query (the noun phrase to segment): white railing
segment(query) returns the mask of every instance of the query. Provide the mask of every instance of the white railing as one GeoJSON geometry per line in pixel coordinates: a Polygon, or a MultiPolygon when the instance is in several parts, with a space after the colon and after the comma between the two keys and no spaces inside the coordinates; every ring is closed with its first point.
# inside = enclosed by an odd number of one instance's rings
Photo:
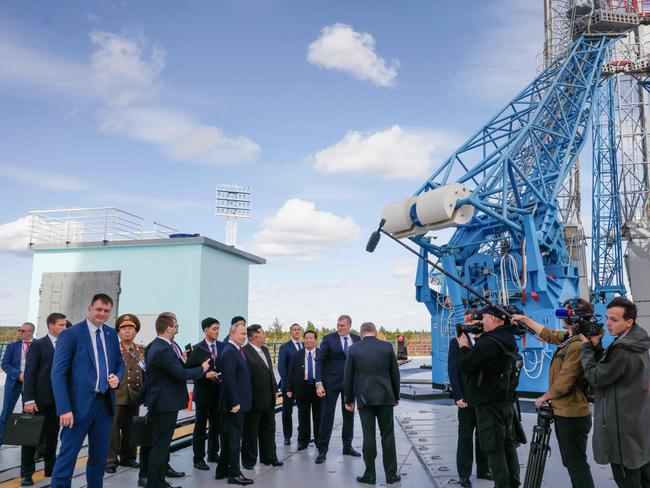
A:
{"type": "Polygon", "coordinates": [[[31,219],[30,232],[30,244],[110,241],[133,240],[152,238],[165,238],[177,231],[154,221],[154,230],[146,232],[143,229],[143,218],[116,208],[108,207],[101,208],[83,208],[34,211],[30,212],[31,219]]]}

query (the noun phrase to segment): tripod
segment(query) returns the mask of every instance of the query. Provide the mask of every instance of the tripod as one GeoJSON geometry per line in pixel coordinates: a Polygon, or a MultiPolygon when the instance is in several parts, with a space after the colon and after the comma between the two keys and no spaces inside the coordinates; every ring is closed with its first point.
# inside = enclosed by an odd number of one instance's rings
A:
{"type": "Polygon", "coordinates": [[[553,421],[553,411],[550,404],[546,403],[541,405],[538,411],[537,425],[533,429],[533,434],[531,442],[525,480],[524,483],[524,488],[537,488],[541,487],[546,460],[550,452],[550,445],[551,425],[553,421]]]}

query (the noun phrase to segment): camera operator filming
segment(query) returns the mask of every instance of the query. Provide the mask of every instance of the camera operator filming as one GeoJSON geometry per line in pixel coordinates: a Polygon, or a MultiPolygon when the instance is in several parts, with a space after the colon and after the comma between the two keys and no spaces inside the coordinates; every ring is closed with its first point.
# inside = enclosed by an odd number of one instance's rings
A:
{"type": "Polygon", "coordinates": [[[488,305],[479,312],[478,316],[482,316],[483,332],[471,348],[468,336],[464,332],[458,337],[459,353],[459,369],[470,376],[465,393],[465,400],[476,407],[477,434],[480,446],[486,454],[489,466],[495,482],[495,488],[508,488],[519,485],[519,464],[513,436],[513,397],[519,376],[516,367],[516,343],[513,329],[505,322],[507,318],[503,309],[488,305]]]}
{"type": "Polygon", "coordinates": [[[593,452],[595,461],[600,464],[611,464],[614,480],[620,488],[650,487],[650,375],[650,338],[645,330],[636,323],[637,305],[626,299],[617,297],[608,304],[606,314],[608,331],[616,339],[604,350],[599,336],[582,337],[582,364],[586,378],[595,389],[593,452]]]}
{"type": "Polygon", "coordinates": [[[582,299],[565,301],[564,308],[556,311],[556,316],[563,318],[564,331],[550,329],[523,315],[514,314],[511,320],[523,323],[543,340],[549,343],[558,345],[550,364],[549,373],[549,389],[534,402],[538,409],[545,402],[551,401],[556,435],[559,446],[562,462],[569,474],[572,488],[593,488],[594,484],[586,454],[588,437],[592,423],[590,407],[587,395],[587,385],[581,362],[581,333],[601,335],[603,329],[602,324],[595,323],[594,308],[592,304],[582,299]]]}

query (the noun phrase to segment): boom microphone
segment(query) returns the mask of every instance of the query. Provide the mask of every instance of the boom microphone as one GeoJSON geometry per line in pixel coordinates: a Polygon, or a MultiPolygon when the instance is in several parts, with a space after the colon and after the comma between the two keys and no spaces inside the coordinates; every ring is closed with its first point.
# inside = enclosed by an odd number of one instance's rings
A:
{"type": "Polygon", "coordinates": [[[381,230],[385,222],[385,219],[382,219],[377,230],[372,233],[369,239],[366,247],[366,251],[370,253],[374,252],[380,240],[381,234],[381,230]]]}

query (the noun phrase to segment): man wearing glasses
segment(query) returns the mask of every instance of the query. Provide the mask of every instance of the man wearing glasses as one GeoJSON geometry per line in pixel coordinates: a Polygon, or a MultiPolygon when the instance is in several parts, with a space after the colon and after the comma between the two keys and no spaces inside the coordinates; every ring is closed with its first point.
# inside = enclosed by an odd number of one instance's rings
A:
{"type": "Polygon", "coordinates": [[[22,391],[23,385],[25,367],[27,355],[32,342],[35,329],[35,325],[29,322],[25,322],[19,329],[19,340],[9,344],[2,359],[1,367],[6,374],[3,407],[0,416],[0,445],[1,445],[7,418],[13,411],[22,391]]]}

